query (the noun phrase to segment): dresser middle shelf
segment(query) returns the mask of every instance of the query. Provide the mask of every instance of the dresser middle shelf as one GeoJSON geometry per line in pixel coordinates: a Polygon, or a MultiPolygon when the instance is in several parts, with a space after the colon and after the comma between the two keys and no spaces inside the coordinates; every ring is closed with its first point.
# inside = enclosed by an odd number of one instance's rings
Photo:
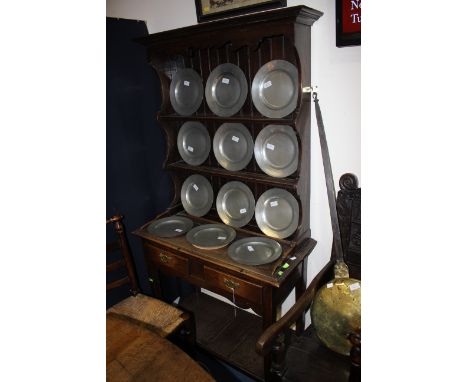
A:
{"type": "Polygon", "coordinates": [[[297,190],[299,178],[275,178],[268,175],[246,171],[229,171],[222,168],[216,168],[208,166],[192,166],[182,161],[178,161],[166,165],[167,170],[189,173],[196,173],[204,175],[217,176],[245,182],[255,182],[274,187],[278,187],[293,190],[297,190]]]}

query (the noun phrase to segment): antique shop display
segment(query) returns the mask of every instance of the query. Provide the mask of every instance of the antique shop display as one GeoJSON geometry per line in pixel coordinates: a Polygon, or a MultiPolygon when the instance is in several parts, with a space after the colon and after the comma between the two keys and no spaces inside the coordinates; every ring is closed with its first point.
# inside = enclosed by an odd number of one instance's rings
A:
{"type": "Polygon", "coordinates": [[[210,74],[207,80],[205,91],[205,95],[208,106],[213,113],[219,116],[229,117],[237,113],[242,107],[247,97],[248,87],[246,77],[239,67],[230,63],[224,63],[216,67],[210,74]]]}
{"type": "Polygon", "coordinates": [[[186,116],[192,115],[199,108],[203,98],[203,93],[204,93],[202,80],[197,72],[190,68],[186,68],[177,72],[172,79],[170,87],[170,101],[175,111],[181,115],[186,116]]]}
{"type": "MultiPolygon", "coordinates": [[[[158,123],[165,133],[167,148],[164,168],[171,173],[174,185],[174,199],[166,211],[134,232],[142,239],[148,271],[155,294],[161,297],[160,272],[176,276],[197,287],[195,293],[180,299],[179,305],[193,312],[196,320],[197,344],[257,379],[262,379],[271,359],[259,357],[255,352],[254,344],[261,331],[275,321],[277,309],[294,288],[296,299],[305,291],[307,279],[307,259],[317,243],[310,236],[310,92],[310,26],[321,16],[321,12],[301,6],[250,14],[150,35],[138,40],[147,47],[149,62],[160,78],[162,104],[157,116],[158,123]],[[148,228],[159,220],[176,216],[188,218],[194,226],[182,235],[167,238],[148,228]],[[253,309],[259,316],[239,311],[200,292],[201,287],[230,299],[236,306],[253,309]]],[[[295,323],[299,333],[303,330],[305,318],[302,314],[295,323]]]]}
{"type": "Polygon", "coordinates": [[[236,235],[236,231],[232,228],[228,226],[220,224],[207,224],[198,226],[189,231],[186,237],[187,241],[197,248],[210,250],[222,248],[226,246],[235,239],[236,235]]]}
{"type": "Polygon", "coordinates": [[[213,201],[213,190],[210,183],[207,178],[201,175],[194,174],[188,177],[184,182],[181,189],[181,202],[186,212],[194,216],[203,216],[211,209],[213,201]]]}
{"type": "Polygon", "coordinates": [[[161,237],[169,238],[183,235],[190,230],[193,226],[193,221],[185,217],[181,216],[171,216],[164,218],[155,220],[147,228],[148,232],[156,236],[161,237]]]}
{"type": "Polygon", "coordinates": [[[253,102],[257,110],[263,115],[270,118],[281,118],[286,116],[296,109],[299,89],[297,68],[290,62],[283,60],[273,60],[262,66],[255,76],[252,85],[252,96],[253,102]]]}
{"type": "Polygon", "coordinates": [[[180,128],[177,139],[177,145],[179,153],[183,160],[187,163],[194,166],[201,165],[207,159],[211,149],[211,139],[205,126],[199,122],[195,121],[187,121],[180,128]]]}
{"type": "Polygon", "coordinates": [[[360,332],[361,326],[361,281],[350,277],[349,269],[344,259],[340,227],[338,219],[335,188],[327,142],[321,113],[316,92],[314,94],[315,108],[320,140],[324,170],[326,179],[327,193],[333,232],[333,248],[335,252],[334,279],[329,282],[318,291],[311,310],[311,314],[317,335],[324,344],[331,349],[343,355],[349,355],[353,344],[350,338],[350,334],[360,332]]]}
{"type": "Polygon", "coordinates": [[[256,162],[263,172],[273,177],[283,178],[292,175],[297,169],[299,148],[295,131],[289,125],[268,125],[260,131],[256,139],[254,149],[256,162]]]}
{"type": "Polygon", "coordinates": [[[281,246],[277,241],[264,237],[250,237],[242,239],[235,242],[228,248],[228,256],[238,263],[249,265],[259,265],[271,263],[276,260],[281,256],[282,250],[281,246]]]}
{"type": "Polygon", "coordinates": [[[244,183],[237,181],[231,181],[222,186],[218,193],[216,201],[216,208],[219,216],[225,224],[236,227],[241,227],[250,222],[255,212],[255,200],[252,192],[244,183]]]}
{"type": "Polygon", "coordinates": [[[250,162],[253,154],[254,144],[251,134],[247,128],[242,123],[223,123],[217,130],[214,136],[213,143],[213,151],[217,161],[221,166],[230,171],[238,171],[244,169],[250,162]]]}

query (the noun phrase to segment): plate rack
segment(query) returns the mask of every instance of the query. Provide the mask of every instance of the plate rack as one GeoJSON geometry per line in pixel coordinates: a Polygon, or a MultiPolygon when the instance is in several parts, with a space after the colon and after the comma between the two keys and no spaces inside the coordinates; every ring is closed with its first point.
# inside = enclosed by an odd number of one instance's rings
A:
{"type": "MultiPolygon", "coordinates": [[[[170,207],[159,218],[179,214],[189,217],[196,224],[222,223],[216,210],[216,198],[221,187],[229,181],[239,181],[250,187],[256,202],[265,191],[274,187],[281,188],[291,193],[299,203],[299,225],[295,232],[285,239],[274,239],[281,244],[283,251],[282,257],[273,263],[260,266],[247,266],[236,263],[227,256],[227,249],[204,251],[190,246],[183,237],[164,239],[152,236],[145,230],[150,221],[134,232],[142,239],[150,275],[155,280],[157,271],[163,271],[182,278],[198,287],[206,288],[232,299],[232,285],[236,285],[236,305],[250,307],[262,317],[262,327],[267,328],[276,318],[276,310],[295,286],[297,299],[305,290],[307,277],[307,258],[317,243],[310,236],[310,128],[311,94],[301,90],[311,87],[310,69],[311,61],[311,26],[323,14],[304,5],[267,11],[215,21],[150,35],[137,41],[147,47],[148,61],[160,78],[162,105],[156,117],[166,136],[167,148],[164,166],[171,174],[174,185],[174,197],[170,207]],[[183,161],[177,149],[177,138],[180,127],[187,121],[198,121],[207,127],[212,143],[217,129],[225,122],[239,122],[246,126],[254,141],[261,130],[269,124],[289,125],[294,129],[298,142],[298,169],[286,178],[275,178],[264,173],[257,164],[254,155],[248,165],[241,171],[227,171],[217,162],[212,147],[206,161],[199,166],[191,166],[183,161]],[[194,69],[201,77],[205,86],[210,72],[221,63],[232,63],[240,67],[246,77],[249,89],[245,103],[238,113],[230,117],[221,117],[212,113],[204,98],[198,110],[191,116],[179,116],[171,106],[169,93],[171,80],[177,71],[184,68],[194,69]],[[298,69],[298,102],[294,111],[283,118],[268,118],[259,113],[252,102],[251,89],[254,76],[265,63],[278,59],[290,62],[298,69]],[[204,217],[193,217],[184,212],[179,195],[184,180],[192,174],[200,174],[206,177],[213,187],[214,199],[211,210],[204,217]],[[161,262],[160,253],[165,254],[164,259],[173,258],[173,264],[161,262]],[[289,267],[282,267],[287,260],[289,267]]],[[[258,379],[264,376],[253,363],[258,362],[252,346],[248,346],[245,363],[220,351],[218,345],[211,346],[209,338],[196,338],[199,344],[258,379]]],[[[252,236],[264,236],[257,224],[254,216],[246,226],[236,229],[237,239],[252,236]]],[[[204,336],[203,322],[197,321],[197,333],[204,336]]],[[[304,316],[297,321],[298,332],[304,328],[304,316]]],[[[249,341],[260,333],[252,332],[242,340],[249,341]]],[[[271,360],[259,357],[267,369],[271,360]]],[[[199,297],[194,297],[189,304],[200,301],[199,297]]],[[[161,293],[156,284],[155,289],[157,295],[161,293]]]]}

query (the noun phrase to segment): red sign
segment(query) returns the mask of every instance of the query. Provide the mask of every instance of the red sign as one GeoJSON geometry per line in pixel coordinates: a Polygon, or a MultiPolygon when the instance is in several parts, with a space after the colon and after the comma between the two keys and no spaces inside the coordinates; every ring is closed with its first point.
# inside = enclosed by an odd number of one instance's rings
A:
{"type": "Polygon", "coordinates": [[[361,0],[342,0],[342,29],[343,33],[352,33],[361,31],[361,0]]]}

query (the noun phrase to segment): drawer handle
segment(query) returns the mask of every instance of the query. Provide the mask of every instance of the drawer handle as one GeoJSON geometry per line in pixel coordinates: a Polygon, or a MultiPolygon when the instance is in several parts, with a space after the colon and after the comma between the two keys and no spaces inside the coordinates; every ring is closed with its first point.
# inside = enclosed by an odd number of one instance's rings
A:
{"type": "Polygon", "coordinates": [[[160,258],[163,263],[168,263],[171,258],[172,257],[162,254],[160,254],[160,258]]]}
{"type": "Polygon", "coordinates": [[[239,287],[239,283],[233,281],[228,279],[224,279],[224,282],[225,286],[229,288],[230,289],[237,289],[239,287]]]}

